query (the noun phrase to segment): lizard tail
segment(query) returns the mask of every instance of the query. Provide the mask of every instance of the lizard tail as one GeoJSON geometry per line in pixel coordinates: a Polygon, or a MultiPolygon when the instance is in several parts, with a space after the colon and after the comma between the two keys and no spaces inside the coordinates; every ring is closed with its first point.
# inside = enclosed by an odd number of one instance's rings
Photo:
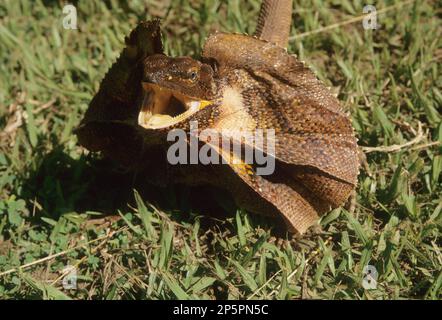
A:
{"type": "Polygon", "coordinates": [[[257,28],[255,34],[259,38],[276,44],[281,47],[286,48],[288,44],[288,39],[290,31],[292,11],[292,6],[293,0],[263,0],[259,14],[257,28]]]}

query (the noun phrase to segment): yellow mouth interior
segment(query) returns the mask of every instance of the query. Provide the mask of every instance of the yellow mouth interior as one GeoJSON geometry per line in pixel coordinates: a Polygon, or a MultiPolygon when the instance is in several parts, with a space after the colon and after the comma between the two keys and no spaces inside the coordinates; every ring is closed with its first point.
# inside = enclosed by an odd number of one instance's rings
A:
{"type": "Polygon", "coordinates": [[[176,91],[161,87],[155,84],[147,83],[143,83],[144,94],[140,111],[138,117],[138,124],[144,128],[155,129],[167,127],[184,120],[196,112],[202,109],[212,103],[209,101],[190,97],[182,94],[176,91]]]}

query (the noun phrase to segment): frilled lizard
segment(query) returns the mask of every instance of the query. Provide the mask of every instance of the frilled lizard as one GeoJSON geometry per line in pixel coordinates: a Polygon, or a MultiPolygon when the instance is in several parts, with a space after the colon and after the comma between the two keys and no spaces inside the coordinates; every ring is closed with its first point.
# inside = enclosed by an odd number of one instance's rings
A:
{"type": "MultiPolygon", "coordinates": [[[[291,21],[292,1],[271,1],[263,1],[258,21],[257,33],[253,36],[215,32],[206,39],[200,61],[187,57],[169,57],[164,54],[158,21],[145,22],[138,25],[126,39],[126,47],[104,78],[77,131],[80,144],[92,151],[99,151],[130,167],[148,169],[146,179],[161,185],[173,183],[210,184],[229,190],[238,205],[252,212],[275,216],[283,216],[290,231],[302,233],[317,221],[320,215],[343,204],[355,188],[359,167],[357,143],[349,117],[344,113],[338,101],[304,64],[286,52],[291,21]],[[274,129],[275,152],[268,152],[263,146],[262,151],[275,158],[275,169],[272,175],[257,175],[256,165],[246,163],[241,159],[236,159],[239,163],[199,165],[171,165],[165,156],[172,142],[167,141],[167,132],[177,128],[189,130],[191,121],[198,121],[198,131],[209,128],[224,135],[243,146],[248,144],[234,135],[238,132],[274,129]]],[[[208,145],[224,158],[231,156],[222,146],[207,139],[199,139],[199,145],[208,145]]]]}

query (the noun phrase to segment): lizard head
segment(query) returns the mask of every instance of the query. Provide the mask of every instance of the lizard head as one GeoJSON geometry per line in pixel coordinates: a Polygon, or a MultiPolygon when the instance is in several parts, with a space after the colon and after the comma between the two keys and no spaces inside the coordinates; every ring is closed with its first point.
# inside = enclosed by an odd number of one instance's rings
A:
{"type": "Polygon", "coordinates": [[[179,57],[173,58],[160,54],[156,54],[146,58],[143,63],[143,76],[142,80],[143,94],[138,120],[138,124],[146,128],[162,128],[170,126],[182,121],[211,103],[215,93],[215,85],[212,68],[208,65],[200,62],[189,57],[179,57]]]}

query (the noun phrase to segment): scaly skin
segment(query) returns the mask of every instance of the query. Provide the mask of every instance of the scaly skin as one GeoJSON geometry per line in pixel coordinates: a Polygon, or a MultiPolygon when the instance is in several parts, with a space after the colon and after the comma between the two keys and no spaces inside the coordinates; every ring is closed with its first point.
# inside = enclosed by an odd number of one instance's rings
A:
{"type": "MultiPolygon", "coordinates": [[[[156,22],[139,25],[128,38],[128,46],[106,76],[77,133],[81,144],[92,151],[101,151],[106,155],[134,168],[148,169],[146,179],[160,185],[173,183],[200,184],[210,184],[230,190],[239,206],[256,213],[283,217],[290,231],[302,233],[317,221],[320,215],[343,204],[355,187],[359,168],[357,146],[350,120],[343,112],[337,100],[302,62],[287,53],[282,44],[270,37],[268,41],[245,35],[216,33],[208,38],[203,49],[202,62],[187,58],[172,58],[161,55],[161,47],[156,22]],[[189,121],[198,121],[199,130],[210,128],[218,132],[227,129],[253,131],[257,129],[275,129],[275,146],[276,170],[270,177],[256,175],[256,166],[243,163],[218,165],[170,165],[164,157],[171,143],[165,140],[167,133],[174,128],[189,130],[189,121]],[[150,89],[150,84],[210,103],[184,120],[161,128],[151,128],[138,121],[138,115],[143,94],[142,85],[150,89]]],[[[208,144],[224,157],[230,156],[220,146],[201,138],[199,144],[208,144]]],[[[236,140],[237,136],[233,133],[227,137],[236,140]]]]}
{"type": "Polygon", "coordinates": [[[274,43],[282,48],[286,48],[288,43],[288,39],[290,32],[292,8],[293,2],[292,0],[263,0],[258,18],[257,29],[255,34],[258,38],[274,43]]]}

